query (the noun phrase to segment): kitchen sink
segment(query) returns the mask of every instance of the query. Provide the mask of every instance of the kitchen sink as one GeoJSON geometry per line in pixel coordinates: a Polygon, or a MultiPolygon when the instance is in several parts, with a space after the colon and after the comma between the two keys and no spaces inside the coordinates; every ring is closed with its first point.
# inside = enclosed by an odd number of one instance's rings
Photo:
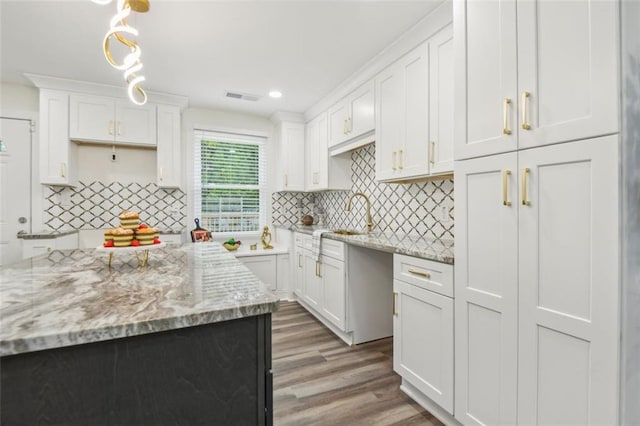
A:
{"type": "Polygon", "coordinates": [[[359,235],[363,234],[363,232],[357,231],[348,230],[342,229],[339,229],[331,231],[336,234],[351,236],[354,235],[359,235]]]}

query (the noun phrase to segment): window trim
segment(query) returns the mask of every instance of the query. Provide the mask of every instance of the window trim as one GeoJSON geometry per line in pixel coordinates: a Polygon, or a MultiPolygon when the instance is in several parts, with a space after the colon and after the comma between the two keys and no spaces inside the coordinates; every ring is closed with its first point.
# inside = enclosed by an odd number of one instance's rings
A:
{"type": "Polygon", "coordinates": [[[204,139],[233,143],[242,143],[261,146],[258,166],[263,169],[259,171],[259,220],[258,229],[254,231],[220,231],[210,230],[214,236],[221,238],[232,237],[240,237],[249,238],[260,235],[264,226],[266,226],[270,216],[267,211],[269,207],[270,196],[269,189],[269,178],[267,164],[269,158],[268,149],[269,134],[265,132],[219,127],[214,127],[195,124],[192,129],[191,135],[192,139],[191,162],[193,173],[193,178],[190,183],[192,190],[191,212],[194,218],[200,218],[202,207],[202,192],[201,167],[199,160],[201,146],[200,141],[204,139]]]}

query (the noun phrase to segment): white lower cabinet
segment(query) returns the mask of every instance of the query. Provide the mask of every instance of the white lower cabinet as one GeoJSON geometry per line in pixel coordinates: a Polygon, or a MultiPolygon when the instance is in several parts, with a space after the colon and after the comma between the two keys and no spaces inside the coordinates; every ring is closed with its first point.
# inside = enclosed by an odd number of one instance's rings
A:
{"type": "Polygon", "coordinates": [[[392,335],[391,299],[392,289],[392,255],[374,250],[351,246],[339,241],[323,238],[321,246],[321,254],[317,262],[313,256],[311,249],[311,236],[295,233],[295,269],[293,286],[295,295],[300,304],[328,327],[334,333],[348,344],[356,344],[387,337],[392,335]],[[387,311],[390,315],[380,315],[387,311]]]}
{"type": "Polygon", "coordinates": [[[618,238],[619,227],[618,136],[603,137],[463,161],[456,163],[455,355],[456,359],[455,418],[463,424],[618,424],[619,303],[618,238]]]}
{"type": "Polygon", "coordinates": [[[54,250],[71,250],[78,249],[78,232],[54,238],[46,239],[22,239],[22,258],[26,259],[48,253],[54,250]]]}
{"type": "Polygon", "coordinates": [[[245,255],[236,257],[267,286],[267,288],[273,292],[287,291],[288,287],[289,261],[289,256],[286,252],[279,254],[263,255],[247,256],[245,255]]]}
{"type": "Polygon", "coordinates": [[[437,275],[436,278],[445,278],[445,288],[453,285],[453,266],[402,255],[394,255],[394,287],[393,332],[394,337],[393,356],[393,369],[416,389],[451,415],[454,411],[454,303],[452,298],[427,289],[433,286],[440,287],[440,283],[431,281],[430,269],[445,271],[444,275],[437,275]],[[415,275],[420,281],[407,279],[406,270],[414,271],[410,275],[415,275]]]}
{"type": "Polygon", "coordinates": [[[326,256],[321,256],[318,272],[322,283],[323,290],[322,301],[322,312],[328,320],[335,324],[339,329],[344,329],[346,324],[345,306],[346,302],[346,290],[345,267],[344,261],[337,260],[326,256]]]}

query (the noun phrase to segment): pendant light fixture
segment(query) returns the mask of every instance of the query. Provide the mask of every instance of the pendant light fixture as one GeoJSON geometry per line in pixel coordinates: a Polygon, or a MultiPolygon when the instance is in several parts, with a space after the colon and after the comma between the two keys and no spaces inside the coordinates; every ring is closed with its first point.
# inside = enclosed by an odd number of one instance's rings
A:
{"type": "MultiPolygon", "coordinates": [[[[140,85],[145,80],[144,76],[139,74],[143,67],[141,60],[141,50],[136,42],[127,38],[127,35],[138,37],[138,30],[128,24],[126,18],[130,15],[132,10],[139,13],[146,13],[149,9],[149,0],[117,0],[116,13],[110,21],[110,27],[104,37],[103,44],[104,55],[109,64],[116,69],[124,71],[123,75],[125,80],[128,85],[127,92],[130,99],[134,104],[143,105],[147,102],[147,95],[140,85]],[[119,63],[113,56],[111,52],[111,41],[114,39],[121,43],[131,50],[119,63]]],[[[102,5],[110,4],[113,0],[91,0],[95,3],[102,5]]]]}

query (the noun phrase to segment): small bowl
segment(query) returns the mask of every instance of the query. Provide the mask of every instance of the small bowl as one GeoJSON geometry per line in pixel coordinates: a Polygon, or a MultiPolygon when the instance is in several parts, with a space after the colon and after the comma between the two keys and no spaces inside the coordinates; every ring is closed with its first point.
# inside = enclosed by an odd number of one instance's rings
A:
{"type": "Polygon", "coordinates": [[[223,245],[228,251],[232,251],[237,250],[240,246],[240,244],[235,244],[233,245],[225,243],[223,245]]]}
{"type": "Polygon", "coordinates": [[[302,219],[302,223],[305,225],[312,225],[314,220],[314,218],[313,217],[309,215],[305,215],[302,219]]]}

